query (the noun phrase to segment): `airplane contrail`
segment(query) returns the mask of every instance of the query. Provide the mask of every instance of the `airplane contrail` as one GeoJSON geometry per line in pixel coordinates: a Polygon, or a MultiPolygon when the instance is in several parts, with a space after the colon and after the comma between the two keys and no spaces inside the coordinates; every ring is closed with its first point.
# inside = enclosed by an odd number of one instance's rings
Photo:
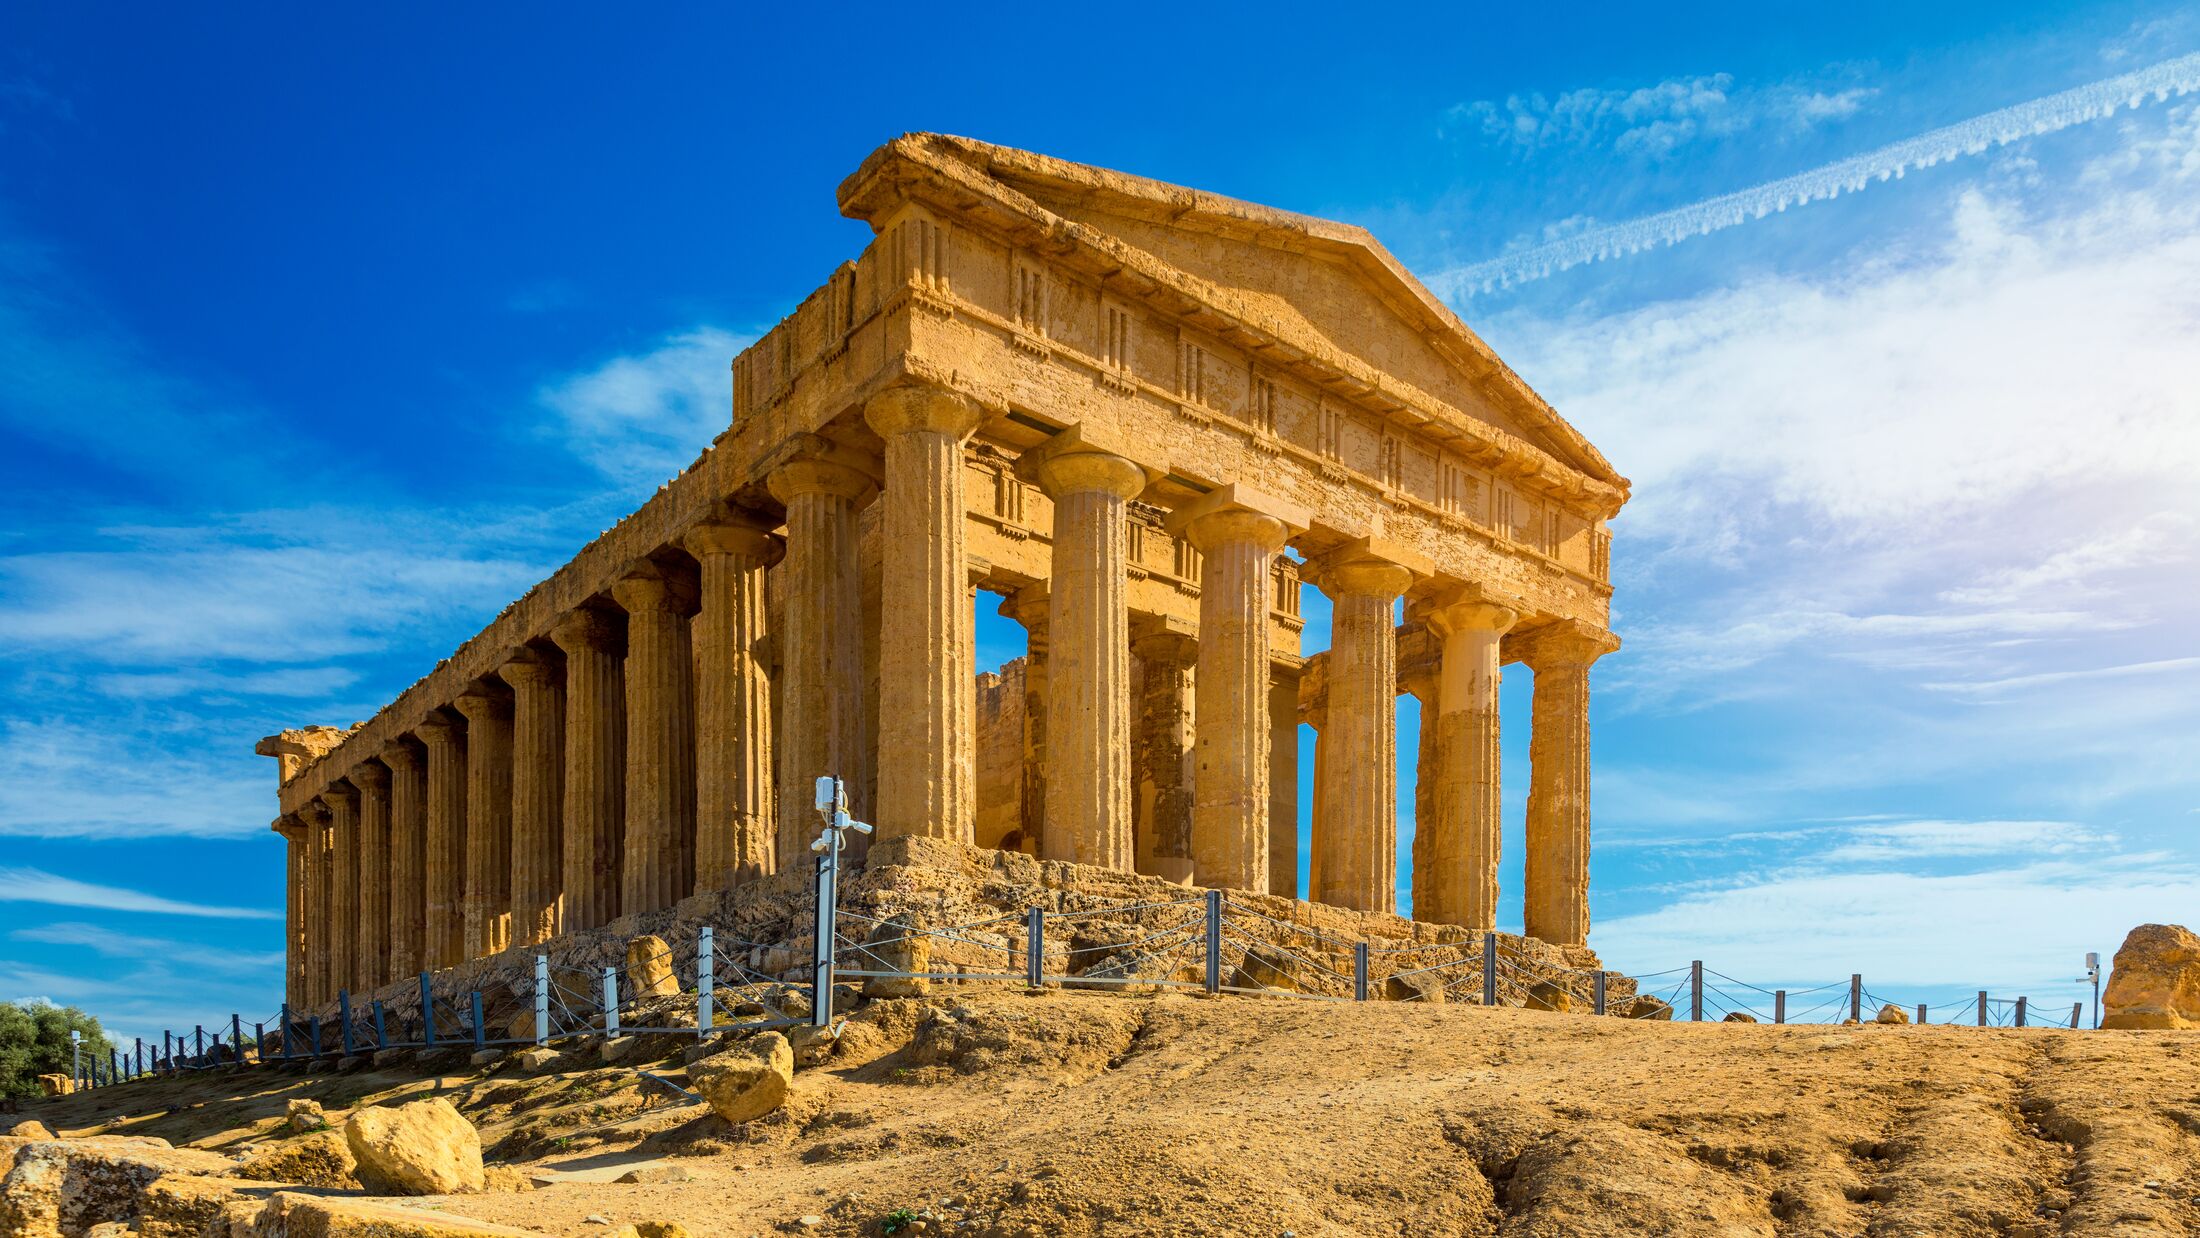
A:
{"type": "Polygon", "coordinates": [[[2123,107],[2135,108],[2200,89],[2200,51],[2143,69],[2008,107],[1765,184],[1438,273],[1430,282],[1445,296],[1464,297],[1550,276],[1573,267],[1636,253],[1756,220],[1791,207],[1829,199],[1967,155],[2107,117],[2123,107]]]}

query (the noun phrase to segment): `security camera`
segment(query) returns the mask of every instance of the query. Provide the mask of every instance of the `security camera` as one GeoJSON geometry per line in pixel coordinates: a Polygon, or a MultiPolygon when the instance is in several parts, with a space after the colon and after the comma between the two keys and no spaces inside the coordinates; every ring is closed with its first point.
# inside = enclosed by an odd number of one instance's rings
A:
{"type": "Polygon", "coordinates": [[[830,775],[817,777],[815,788],[815,807],[818,812],[831,812],[837,807],[839,779],[830,775]]]}

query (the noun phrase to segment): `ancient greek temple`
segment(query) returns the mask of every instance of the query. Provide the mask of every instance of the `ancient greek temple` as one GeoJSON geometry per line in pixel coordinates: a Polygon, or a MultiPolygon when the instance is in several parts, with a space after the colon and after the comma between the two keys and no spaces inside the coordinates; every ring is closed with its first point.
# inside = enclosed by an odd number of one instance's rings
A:
{"type": "Polygon", "coordinates": [[[814,779],[836,773],[880,836],[925,835],[1207,886],[1291,894],[1298,890],[1300,732],[1315,734],[1308,891],[1313,900],[1366,911],[1394,910],[1399,860],[1398,697],[1421,702],[1410,912],[1420,920],[1493,928],[1498,897],[1500,668],[1520,664],[1533,676],[1525,932],[1557,944],[1583,943],[1588,927],[1590,665],[1611,649],[1608,522],[1628,496],[1627,480],[1364,230],[954,136],[908,135],[877,149],[839,188],[840,210],[874,229],[873,241],[731,365],[730,424],[690,467],[363,724],[284,731],[258,748],[281,762],[277,831],[288,843],[289,995],[307,1004],[610,921],[807,862],[814,779]],[[980,598],[1027,631],[1028,653],[1000,671],[973,665],[980,598]],[[1301,593],[1312,586],[1332,607],[1330,648],[1301,658],[1301,593]]]}

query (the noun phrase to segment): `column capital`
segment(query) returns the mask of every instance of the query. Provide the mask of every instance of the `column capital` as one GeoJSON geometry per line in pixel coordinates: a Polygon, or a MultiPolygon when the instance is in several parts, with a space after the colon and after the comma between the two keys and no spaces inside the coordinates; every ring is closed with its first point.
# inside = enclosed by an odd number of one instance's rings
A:
{"type": "Polygon", "coordinates": [[[824,495],[843,498],[856,503],[864,502],[877,491],[878,483],[870,474],[844,463],[813,456],[806,456],[787,461],[773,470],[767,477],[767,490],[783,504],[803,495],[824,495]]]}
{"type": "Polygon", "coordinates": [[[1332,599],[1344,596],[1398,597],[1411,587],[1415,579],[1433,575],[1433,564],[1427,557],[1406,544],[1378,536],[1354,538],[1308,559],[1306,577],[1332,599]]]}
{"type": "Polygon", "coordinates": [[[1015,472],[1020,479],[1037,485],[1052,499],[1079,493],[1101,493],[1127,500],[1135,498],[1164,473],[1137,461],[1115,433],[1079,423],[1059,432],[1045,442],[1024,452],[1016,461],[1015,472]]]}
{"type": "Polygon", "coordinates": [[[1618,649],[1621,643],[1618,637],[1609,631],[1577,620],[1557,620],[1520,633],[1515,639],[1515,647],[1520,657],[1532,670],[1585,668],[1603,656],[1618,649]]]}
{"type": "Polygon", "coordinates": [[[421,763],[421,753],[412,746],[399,739],[386,744],[377,754],[384,765],[394,772],[401,768],[418,768],[421,763]]]}
{"type": "Polygon", "coordinates": [[[449,751],[455,748],[461,733],[459,725],[447,717],[437,714],[431,714],[413,728],[413,732],[430,751],[449,751]]]}
{"type": "Polygon", "coordinates": [[[560,669],[555,660],[541,651],[528,646],[521,646],[498,669],[498,675],[514,688],[556,685],[562,680],[560,669]]]}
{"type": "Polygon", "coordinates": [[[348,809],[355,809],[358,798],[358,790],[348,781],[340,780],[331,783],[321,794],[320,799],[331,811],[341,807],[348,809]]]}
{"type": "Polygon", "coordinates": [[[361,791],[385,792],[389,789],[391,774],[389,768],[378,761],[369,760],[355,766],[348,775],[349,780],[361,791]]]}
{"type": "Polygon", "coordinates": [[[333,815],[331,808],[320,798],[316,798],[301,807],[297,815],[310,827],[316,829],[326,829],[330,825],[333,815]]]}
{"type": "Polygon", "coordinates": [[[910,384],[888,388],[872,396],[865,404],[864,417],[870,428],[883,438],[892,438],[900,434],[926,432],[946,435],[959,440],[969,437],[983,420],[984,410],[976,400],[946,388],[925,384],[910,384]]]}
{"type": "Polygon", "coordinates": [[[291,843],[297,843],[303,840],[306,824],[298,814],[284,814],[271,821],[271,830],[291,843]]]}
{"type": "Polygon", "coordinates": [[[617,618],[605,611],[589,607],[580,607],[563,615],[552,626],[550,639],[569,655],[590,651],[620,652],[623,632],[617,618]]]}
{"type": "Polygon", "coordinates": [[[1130,652],[1142,661],[1176,665],[1189,664],[1196,660],[1198,648],[1195,626],[1179,617],[1163,615],[1145,616],[1134,617],[1131,626],[1130,652]]]}
{"type": "Polygon", "coordinates": [[[692,612],[690,590],[663,567],[652,560],[643,559],[612,584],[610,591],[614,601],[631,616],[638,613],[686,614],[692,612]]]}
{"type": "Polygon", "coordinates": [[[510,719],[514,710],[510,694],[498,691],[478,681],[463,692],[452,702],[452,706],[471,723],[483,723],[510,719]]]}
{"type": "Polygon", "coordinates": [[[684,532],[679,539],[680,545],[698,559],[720,555],[737,557],[767,567],[780,563],[785,553],[785,542],[759,521],[754,522],[731,519],[715,519],[693,526],[684,532]]]}
{"type": "Polygon", "coordinates": [[[1047,629],[1050,610],[1050,596],[1047,581],[1037,581],[1020,588],[1006,596],[996,612],[1022,625],[1035,643],[1043,643],[1047,629]]]}
{"type": "Polygon", "coordinates": [[[1450,601],[1427,611],[1427,621],[1431,630],[1442,638],[1464,632],[1485,632],[1500,636],[1512,627],[1519,617],[1515,609],[1492,601],[1473,598],[1450,601]]]}
{"type": "Polygon", "coordinates": [[[1312,517],[1306,508],[1288,500],[1236,483],[1217,488],[1170,512],[1163,525],[1170,535],[1187,537],[1202,552],[1222,543],[1253,542],[1272,554],[1281,550],[1287,539],[1308,529],[1312,517]]]}

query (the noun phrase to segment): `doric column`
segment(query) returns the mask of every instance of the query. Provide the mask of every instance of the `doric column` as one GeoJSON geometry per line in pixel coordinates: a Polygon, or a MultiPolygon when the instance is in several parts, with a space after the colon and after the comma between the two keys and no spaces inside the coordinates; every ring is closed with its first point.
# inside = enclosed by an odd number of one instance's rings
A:
{"type": "Polygon", "coordinates": [[[317,799],[305,805],[300,814],[304,824],[305,904],[306,920],[303,938],[306,1003],[316,1006],[334,997],[336,923],[333,911],[332,814],[326,802],[317,799]]]}
{"type": "Polygon", "coordinates": [[[498,672],[513,691],[513,763],[509,889],[511,945],[530,946],[546,941],[561,932],[563,782],[566,703],[562,669],[554,658],[530,647],[523,647],[498,672]]]}
{"type": "Polygon", "coordinates": [[[1313,786],[1309,833],[1308,894],[1310,900],[1317,897],[1322,886],[1322,864],[1330,818],[1322,795],[1330,783],[1327,767],[1331,746],[1327,741],[1327,721],[1326,692],[1317,703],[1303,711],[1303,720],[1315,733],[1313,786]]]}
{"type": "Polygon", "coordinates": [[[882,605],[877,797],[873,808],[879,839],[922,834],[970,843],[974,830],[975,786],[974,741],[963,721],[962,698],[972,690],[962,616],[968,595],[963,445],[980,422],[980,409],[964,396],[931,386],[892,388],[873,397],[865,407],[866,420],[886,443],[881,517],[882,605]]]}
{"type": "Polygon", "coordinates": [[[1425,763],[1418,776],[1436,786],[1430,820],[1417,826],[1418,841],[1415,882],[1415,918],[1482,929],[1494,929],[1502,832],[1500,730],[1500,640],[1517,617],[1513,609],[1480,600],[1463,600],[1431,610],[1428,623],[1442,643],[1432,769],[1425,763]]]}
{"type": "Polygon", "coordinates": [[[360,856],[359,852],[358,793],[348,782],[333,782],[321,797],[330,812],[330,884],[329,899],[331,931],[330,972],[330,997],[339,989],[357,989],[358,966],[360,856]]]}
{"type": "Polygon", "coordinates": [[[1012,847],[1004,839],[1004,848],[1040,854],[1046,819],[1046,753],[1049,599],[1044,581],[1021,588],[1002,601],[998,612],[1024,626],[1027,637],[1023,734],[1023,761],[1019,795],[1019,827],[1012,847]]]}
{"type": "Polygon", "coordinates": [[[766,571],[782,560],[786,544],[758,523],[728,520],[700,525],[684,534],[683,545],[700,563],[701,600],[693,631],[696,694],[697,800],[695,893],[732,888],[735,884],[776,870],[778,857],[773,816],[773,708],[767,642],[766,571]]]}
{"type": "Polygon", "coordinates": [[[645,913],[667,908],[693,889],[695,802],[694,680],[687,603],[663,569],[646,562],[613,585],[612,596],[628,614],[628,651],[625,666],[626,719],[626,816],[621,915],[645,913]]]}
{"type": "Polygon", "coordinates": [[[1420,721],[1415,759],[1413,862],[1411,918],[1434,921],[1431,913],[1441,905],[1441,897],[1432,892],[1440,866],[1433,853],[1443,837],[1435,823],[1441,765],[1439,760],[1440,676],[1433,673],[1412,673],[1401,667],[1400,685],[1417,700],[1420,721]]]}
{"type": "Polygon", "coordinates": [[[442,970],[466,961],[465,909],[468,763],[464,729],[441,714],[432,714],[414,730],[426,750],[426,799],[423,897],[424,905],[423,970],[442,970]]]}
{"type": "Polygon", "coordinates": [[[624,640],[619,620],[603,611],[583,608],[566,614],[553,627],[552,638],[565,655],[566,717],[563,733],[565,751],[562,784],[562,925],[567,931],[598,928],[618,917],[625,804],[624,640]]]}
{"type": "Polygon", "coordinates": [[[813,786],[820,775],[838,775],[852,787],[863,785],[870,757],[861,746],[862,654],[858,618],[862,609],[855,514],[860,503],[874,492],[872,480],[851,467],[817,458],[802,458],[780,466],[769,478],[770,491],[786,506],[786,558],[779,571],[785,578],[779,705],[783,727],[775,737],[779,770],[777,850],[780,870],[801,864],[817,831],[813,786]]]}
{"type": "Polygon", "coordinates": [[[1299,673],[1295,668],[1277,668],[1273,673],[1270,692],[1270,790],[1269,893],[1282,897],[1296,897],[1298,886],[1298,713],[1299,673]]]}
{"type": "Polygon", "coordinates": [[[1147,485],[1147,473],[1130,458],[1097,448],[1074,428],[1030,453],[1039,457],[1027,469],[1053,503],[1049,619],[1048,756],[1046,818],[1049,824],[1040,853],[1044,857],[1131,871],[1136,868],[1130,792],[1130,689],[1126,503],[1147,485]]]}
{"type": "Polygon", "coordinates": [[[1394,606],[1414,575],[1408,568],[1354,545],[1321,560],[1315,581],[1332,602],[1331,645],[1328,669],[1328,725],[1321,742],[1335,746],[1339,758],[1322,766],[1330,781],[1320,797],[1330,821],[1324,834],[1320,889],[1310,892],[1317,901],[1364,911],[1393,912],[1396,905],[1396,723],[1397,666],[1394,606]]]}
{"type": "Polygon", "coordinates": [[[389,975],[400,980],[424,969],[427,790],[424,754],[414,744],[401,740],[386,745],[378,755],[390,772],[389,915],[388,925],[389,975]]]}
{"type": "Polygon", "coordinates": [[[1193,700],[1198,646],[1187,630],[1161,619],[1131,642],[1131,652],[1141,661],[1143,672],[1134,750],[1137,762],[1135,773],[1142,798],[1150,796],[1150,869],[1152,874],[1174,882],[1189,883],[1194,877],[1193,834],[1194,789],[1191,766],[1194,732],[1193,700]]]}
{"type": "Polygon", "coordinates": [[[461,905],[466,959],[499,953],[510,945],[510,860],[512,809],[512,697],[500,687],[478,682],[459,696],[454,706],[467,719],[466,778],[465,878],[461,905]]]}
{"type": "Polygon", "coordinates": [[[1235,485],[1215,490],[1170,515],[1169,529],[1187,538],[1202,554],[1199,646],[1197,662],[1193,849],[1196,881],[1202,886],[1261,891],[1268,888],[1270,609],[1272,560],[1293,530],[1305,528],[1305,515],[1289,505],[1235,485]]]}
{"type": "Polygon", "coordinates": [[[1523,655],[1534,676],[1530,745],[1531,781],[1527,812],[1526,931],[1529,936],[1560,945],[1585,944],[1589,926],[1590,774],[1589,668],[1597,658],[1619,647],[1611,633],[1568,621],[1539,631],[1523,644],[1523,655]]]}
{"type": "Polygon", "coordinates": [[[391,773],[380,761],[366,761],[355,767],[348,777],[359,791],[358,828],[358,924],[354,949],[353,983],[361,990],[370,992],[390,982],[388,937],[390,894],[391,773]]]}
{"type": "Polygon", "coordinates": [[[307,826],[299,816],[287,814],[272,822],[272,828],[285,842],[286,899],[285,904],[285,1000],[295,1008],[307,1005],[305,938],[309,912],[307,888],[307,826]]]}

